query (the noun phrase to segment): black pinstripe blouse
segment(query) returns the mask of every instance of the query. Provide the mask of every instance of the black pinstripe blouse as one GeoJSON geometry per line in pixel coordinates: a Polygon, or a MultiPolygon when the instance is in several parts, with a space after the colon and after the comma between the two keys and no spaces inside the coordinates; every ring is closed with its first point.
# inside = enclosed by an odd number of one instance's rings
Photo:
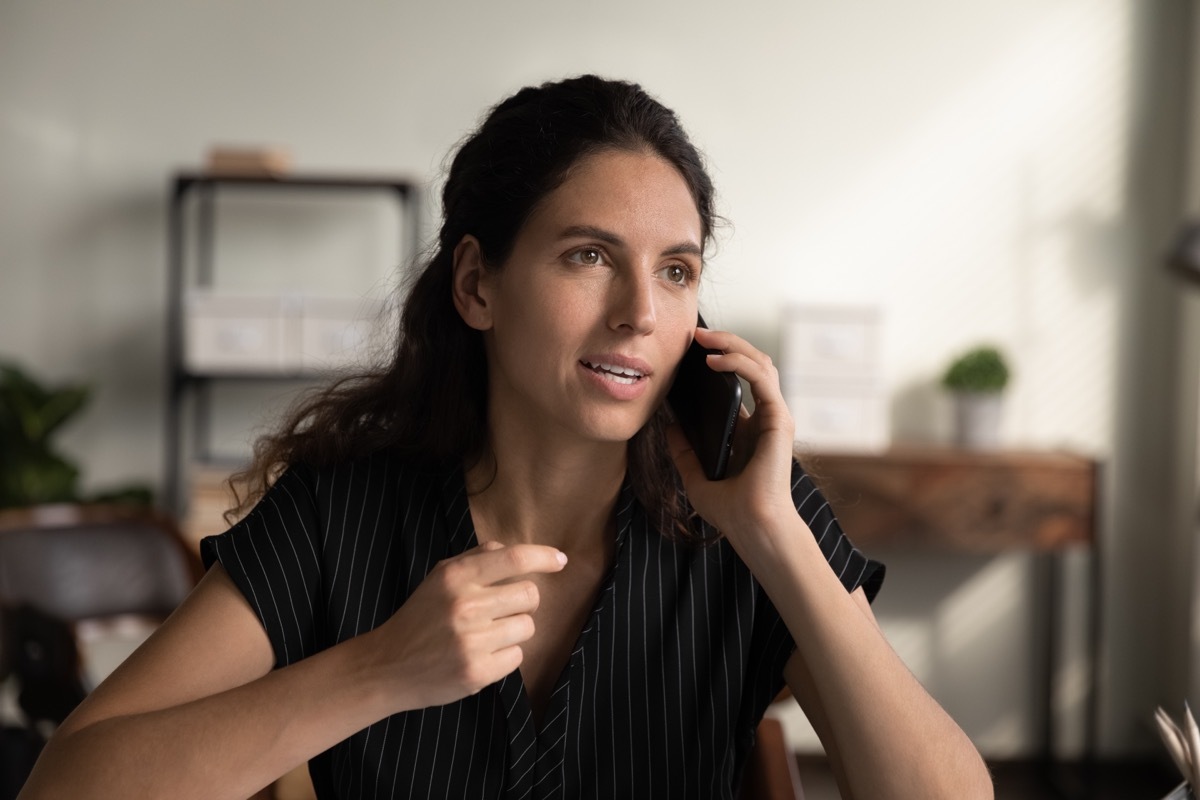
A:
{"type": "MultiPolygon", "coordinates": [[[[549,702],[540,731],[536,729],[519,671],[459,702],[388,716],[312,759],[309,767],[319,798],[733,798],[760,716],[783,685],[782,669],[795,644],[774,606],[725,540],[707,548],[673,543],[653,530],[627,483],[619,495],[616,560],[549,702]]],[[[285,666],[384,623],[439,561],[477,545],[460,469],[442,473],[412,469],[390,455],[376,457],[320,471],[297,467],[285,473],[246,518],[225,533],[202,541],[205,565],[220,561],[258,614],[274,648],[277,666],[285,666]]],[[[812,481],[795,465],[792,496],[847,591],[861,585],[872,599],[883,578],[883,566],[867,559],[849,543],[812,481]]]]}

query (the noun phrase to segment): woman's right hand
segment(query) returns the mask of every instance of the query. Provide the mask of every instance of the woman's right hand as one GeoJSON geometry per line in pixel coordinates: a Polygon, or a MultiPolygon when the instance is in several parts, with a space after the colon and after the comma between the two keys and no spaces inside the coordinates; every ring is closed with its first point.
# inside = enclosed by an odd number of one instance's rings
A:
{"type": "Polygon", "coordinates": [[[558,572],[565,566],[567,556],[553,547],[529,544],[505,545],[491,541],[437,564],[412,594],[387,622],[365,635],[371,639],[372,669],[396,711],[442,705],[473,694],[517,669],[523,658],[521,645],[534,635],[533,613],[539,605],[539,591],[529,575],[558,572]]]}

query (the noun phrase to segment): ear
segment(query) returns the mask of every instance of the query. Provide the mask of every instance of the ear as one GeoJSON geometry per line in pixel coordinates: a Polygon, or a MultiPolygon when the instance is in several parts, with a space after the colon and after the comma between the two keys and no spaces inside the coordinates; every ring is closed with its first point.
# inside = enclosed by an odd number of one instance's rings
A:
{"type": "Polygon", "coordinates": [[[469,327],[479,330],[489,330],[492,326],[492,310],[489,300],[490,277],[486,269],[479,242],[473,235],[466,235],[455,248],[453,255],[453,280],[452,289],[454,304],[460,315],[469,327]]]}

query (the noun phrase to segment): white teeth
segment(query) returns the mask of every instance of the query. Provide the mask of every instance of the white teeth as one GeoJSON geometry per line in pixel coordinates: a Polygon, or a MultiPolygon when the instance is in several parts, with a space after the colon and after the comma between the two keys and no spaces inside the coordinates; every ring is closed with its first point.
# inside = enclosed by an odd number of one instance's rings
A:
{"type": "Polygon", "coordinates": [[[631,383],[638,378],[643,377],[643,373],[633,368],[625,367],[603,363],[585,362],[590,368],[601,370],[615,377],[622,376],[628,376],[631,380],[621,380],[622,383],[631,383]]]}

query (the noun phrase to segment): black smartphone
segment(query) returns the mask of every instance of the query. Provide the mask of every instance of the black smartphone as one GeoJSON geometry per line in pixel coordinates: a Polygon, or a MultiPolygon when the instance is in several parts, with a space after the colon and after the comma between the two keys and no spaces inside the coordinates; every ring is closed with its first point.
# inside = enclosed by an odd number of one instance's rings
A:
{"type": "MultiPolygon", "coordinates": [[[[721,480],[726,476],[732,449],[734,434],[742,400],[742,386],[734,374],[714,371],[706,364],[705,355],[719,351],[707,349],[693,340],[679,365],[668,395],[668,402],[687,439],[693,446],[707,477],[711,480],[721,480]]],[[[698,327],[707,327],[699,317],[698,327]]]]}

